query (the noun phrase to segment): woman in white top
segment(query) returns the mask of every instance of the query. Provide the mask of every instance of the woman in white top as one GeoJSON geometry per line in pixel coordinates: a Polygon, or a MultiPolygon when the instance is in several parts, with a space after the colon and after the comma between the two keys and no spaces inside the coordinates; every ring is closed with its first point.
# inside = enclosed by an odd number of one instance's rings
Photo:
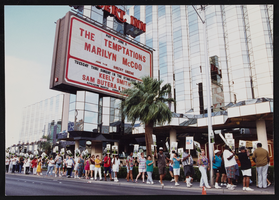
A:
{"type": "Polygon", "coordinates": [[[79,162],[78,164],[79,156],[76,156],[75,160],[75,164],[74,168],[75,172],[74,178],[77,178],[78,176],[78,168],[79,162]]]}
{"type": "Polygon", "coordinates": [[[24,161],[24,167],[25,173],[24,171],[25,174],[29,174],[30,162],[30,158],[26,158],[24,161]]]}
{"type": "Polygon", "coordinates": [[[52,174],[55,164],[55,162],[51,156],[49,161],[48,159],[48,163],[47,161],[48,165],[48,169],[46,175],[47,177],[50,171],[50,175],[52,178],[52,174]]]}
{"type": "Polygon", "coordinates": [[[137,182],[137,180],[140,176],[142,173],[142,179],[143,183],[145,182],[144,179],[144,175],[146,171],[146,159],[144,158],[144,154],[142,151],[141,156],[138,157],[139,165],[138,169],[139,173],[136,178],[135,182],[137,182]]]}
{"type": "Polygon", "coordinates": [[[5,160],[6,168],[6,173],[8,173],[9,169],[10,161],[9,157],[6,157],[6,162],[5,160]]]}
{"type": "Polygon", "coordinates": [[[118,171],[119,173],[120,160],[118,155],[113,155],[112,163],[113,165],[112,164],[113,170],[114,174],[115,172],[114,181],[117,182],[118,182],[117,175],[118,171]]]}

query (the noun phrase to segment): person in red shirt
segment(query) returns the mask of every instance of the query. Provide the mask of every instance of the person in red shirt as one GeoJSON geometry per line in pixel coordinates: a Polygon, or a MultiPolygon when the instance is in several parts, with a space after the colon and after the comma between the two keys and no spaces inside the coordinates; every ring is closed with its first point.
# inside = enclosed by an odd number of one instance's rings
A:
{"type": "Polygon", "coordinates": [[[105,174],[104,177],[106,182],[106,174],[108,170],[110,178],[111,182],[112,181],[111,172],[111,158],[109,157],[109,153],[107,153],[104,159],[104,164],[105,174]]]}
{"type": "Polygon", "coordinates": [[[37,169],[37,158],[35,157],[31,162],[33,170],[33,174],[36,175],[37,169]]]}

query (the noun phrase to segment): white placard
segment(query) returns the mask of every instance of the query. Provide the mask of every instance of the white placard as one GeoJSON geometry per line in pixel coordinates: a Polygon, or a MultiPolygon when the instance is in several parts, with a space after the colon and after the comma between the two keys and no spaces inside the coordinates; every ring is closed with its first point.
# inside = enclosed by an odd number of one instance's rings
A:
{"type": "Polygon", "coordinates": [[[194,142],[194,146],[196,151],[196,154],[198,157],[200,152],[201,154],[201,147],[199,142],[195,141],[194,142]]]}
{"type": "Polygon", "coordinates": [[[190,136],[192,137],[186,137],[186,149],[194,149],[194,140],[193,142],[194,137],[190,136]]]}
{"type": "Polygon", "coordinates": [[[115,145],[113,146],[112,147],[112,154],[114,155],[118,155],[118,147],[119,146],[115,145]]]}
{"type": "Polygon", "coordinates": [[[157,146],[156,139],[156,135],[152,134],[152,137],[154,146],[157,146]]]}
{"type": "Polygon", "coordinates": [[[169,143],[167,141],[165,144],[168,152],[170,152],[169,145],[169,143]]]}
{"type": "Polygon", "coordinates": [[[246,141],[243,140],[239,140],[239,148],[243,146],[246,147],[246,141]]]}
{"type": "Polygon", "coordinates": [[[178,143],[176,142],[172,142],[171,145],[171,153],[174,149],[175,152],[177,152],[177,147],[178,143]]]}
{"type": "Polygon", "coordinates": [[[140,145],[136,144],[134,146],[134,151],[133,151],[136,155],[139,151],[139,146],[140,145]]]}
{"type": "Polygon", "coordinates": [[[154,147],[155,147],[152,143],[151,146],[151,150],[153,156],[154,154],[154,147]]]}
{"type": "Polygon", "coordinates": [[[233,139],[227,139],[226,138],[228,145],[232,151],[235,151],[235,140],[233,139]]]}
{"type": "Polygon", "coordinates": [[[107,144],[106,147],[106,153],[110,153],[111,145],[112,144],[107,144]]]}
{"type": "Polygon", "coordinates": [[[66,68],[65,81],[72,84],[98,92],[106,93],[110,95],[119,96],[121,91],[131,87],[130,82],[131,80],[136,81],[141,81],[140,77],[147,76],[152,76],[152,54],[151,52],[120,37],[102,29],[94,25],[74,16],[71,16],[70,21],[68,46],[66,68]]]}
{"type": "Polygon", "coordinates": [[[228,139],[233,139],[233,134],[231,133],[225,133],[225,138],[228,139]]]}
{"type": "Polygon", "coordinates": [[[178,154],[180,158],[182,158],[183,152],[183,148],[179,148],[178,150],[178,154]]]}

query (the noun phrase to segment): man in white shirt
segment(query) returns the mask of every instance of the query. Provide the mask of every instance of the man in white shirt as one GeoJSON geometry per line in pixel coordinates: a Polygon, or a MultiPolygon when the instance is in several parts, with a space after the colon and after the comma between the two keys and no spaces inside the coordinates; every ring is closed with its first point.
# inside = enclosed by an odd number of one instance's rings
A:
{"type": "Polygon", "coordinates": [[[228,183],[227,188],[231,190],[233,190],[235,189],[235,185],[232,184],[232,180],[235,179],[235,166],[237,163],[234,156],[235,154],[235,152],[232,152],[229,147],[230,146],[225,145],[225,150],[223,152],[224,165],[225,167],[228,180],[228,183]]]}
{"type": "Polygon", "coordinates": [[[16,168],[18,159],[16,155],[12,158],[13,169],[12,167],[12,173],[15,173],[16,168]]]}

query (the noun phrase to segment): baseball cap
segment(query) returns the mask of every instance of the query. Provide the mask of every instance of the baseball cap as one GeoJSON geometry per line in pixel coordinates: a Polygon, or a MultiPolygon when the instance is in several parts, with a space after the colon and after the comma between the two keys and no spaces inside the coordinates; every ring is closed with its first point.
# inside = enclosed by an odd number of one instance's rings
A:
{"type": "Polygon", "coordinates": [[[160,146],[159,151],[164,149],[162,148],[164,147],[161,147],[160,146]]]}
{"type": "Polygon", "coordinates": [[[214,152],[215,154],[221,151],[219,150],[215,150],[214,152]]]}
{"type": "Polygon", "coordinates": [[[242,146],[238,149],[241,150],[245,150],[245,146],[242,146]]]}

